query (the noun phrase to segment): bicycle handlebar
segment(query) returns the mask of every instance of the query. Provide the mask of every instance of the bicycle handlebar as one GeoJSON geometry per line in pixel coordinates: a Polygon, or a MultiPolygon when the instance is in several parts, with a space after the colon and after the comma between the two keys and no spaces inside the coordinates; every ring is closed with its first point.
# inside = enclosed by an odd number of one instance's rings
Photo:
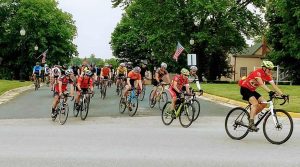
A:
{"type": "Polygon", "coordinates": [[[271,96],[270,97],[270,101],[274,99],[283,99],[283,102],[279,105],[284,105],[287,101],[289,104],[289,95],[283,95],[281,96],[275,95],[271,96]]]}

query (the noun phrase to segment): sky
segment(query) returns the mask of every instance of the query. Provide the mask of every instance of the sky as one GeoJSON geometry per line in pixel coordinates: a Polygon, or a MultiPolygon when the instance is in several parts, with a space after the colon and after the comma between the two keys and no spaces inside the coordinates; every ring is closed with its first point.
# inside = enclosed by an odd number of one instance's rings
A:
{"type": "Polygon", "coordinates": [[[119,21],[121,20],[122,11],[121,8],[112,8],[111,1],[112,0],[58,0],[59,6],[62,10],[69,13],[73,15],[73,19],[77,28],[77,36],[73,42],[77,45],[77,49],[81,58],[88,57],[92,54],[95,54],[97,58],[108,59],[113,57],[111,48],[109,43],[111,38],[111,34],[119,21]]]}

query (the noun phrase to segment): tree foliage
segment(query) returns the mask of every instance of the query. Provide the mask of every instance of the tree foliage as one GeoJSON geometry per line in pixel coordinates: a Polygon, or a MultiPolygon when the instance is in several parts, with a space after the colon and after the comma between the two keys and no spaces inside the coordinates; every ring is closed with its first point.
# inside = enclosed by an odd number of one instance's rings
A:
{"type": "Polygon", "coordinates": [[[299,84],[300,82],[300,67],[299,69],[300,63],[300,1],[273,0],[269,2],[267,8],[267,13],[266,18],[269,24],[269,28],[267,36],[269,44],[271,45],[273,49],[271,53],[269,58],[275,62],[275,63],[280,65],[284,67],[288,71],[291,76],[290,80],[291,78],[295,82],[299,84]]]}
{"type": "Polygon", "coordinates": [[[0,28],[0,56],[4,58],[2,64],[7,69],[14,69],[15,76],[19,73],[19,69],[24,69],[28,74],[36,61],[40,61],[42,59],[36,59],[37,56],[47,49],[48,49],[47,58],[47,64],[65,63],[70,61],[72,55],[77,55],[76,47],[73,43],[73,40],[76,35],[76,28],[71,15],[63,11],[57,7],[57,2],[54,0],[1,0],[0,11],[1,15],[0,28]],[[22,27],[26,30],[26,34],[24,37],[20,36],[20,31],[22,27]],[[33,49],[36,44],[40,48],[37,52],[33,49]]]}
{"type": "MultiPolygon", "coordinates": [[[[199,72],[207,75],[209,79],[215,79],[225,74],[228,67],[226,60],[228,53],[240,51],[246,44],[245,40],[243,36],[254,36],[260,33],[263,29],[263,22],[259,16],[249,11],[246,7],[251,4],[259,8],[263,7],[263,0],[258,0],[252,1],[248,0],[244,1],[228,0],[213,0],[209,1],[205,0],[136,0],[131,2],[127,8],[125,8],[125,12],[121,21],[117,26],[112,34],[111,43],[114,55],[119,58],[133,60],[142,59],[146,59],[157,64],[163,61],[168,63],[171,71],[176,72],[182,67],[186,67],[186,59],[185,55],[192,52],[197,54],[198,63],[200,68],[199,72]],[[186,52],[184,52],[177,63],[171,58],[175,51],[178,40],[185,48],[186,52]],[[188,41],[192,38],[196,41],[192,47],[188,41]]],[[[117,1],[121,3],[125,1],[117,1]]]]}

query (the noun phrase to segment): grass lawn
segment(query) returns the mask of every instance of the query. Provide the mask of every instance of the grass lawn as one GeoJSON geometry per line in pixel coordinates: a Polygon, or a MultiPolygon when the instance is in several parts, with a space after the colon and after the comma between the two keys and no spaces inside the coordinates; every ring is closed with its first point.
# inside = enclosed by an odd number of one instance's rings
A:
{"type": "Polygon", "coordinates": [[[15,81],[5,80],[0,80],[0,95],[1,95],[5,92],[12,89],[24,86],[28,86],[29,85],[33,83],[31,82],[26,82],[28,81],[24,82],[15,81]]]}
{"type": "MultiPolygon", "coordinates": [[[[239,101],[245,102],[247,102],[242,100],[242,96],[240,94],[240,87],[236,84],[206,84],[202,83],[201,86],[205,93],[207,93],[231,99],[239,101]]],[[[275,104],[275,108],[281,108],[291,112],[296,112],[300,113],[300,86],[280,85],[279,84],[279,88],[284,92],[282,93],[290,95],[290,103],[286,103],[285,105],[281,106],[279,104],[280,100],[275,104]]],[[[268,98],[268,93],[260,88],[258,88],[257,91],[258,92],[266,99],[268,98]]],[[[269,85],[268,86],[269,88],[273,88],[269,85]]],[[[197,87],[193,85],[191,85],[195,88],[197,87]]]]}

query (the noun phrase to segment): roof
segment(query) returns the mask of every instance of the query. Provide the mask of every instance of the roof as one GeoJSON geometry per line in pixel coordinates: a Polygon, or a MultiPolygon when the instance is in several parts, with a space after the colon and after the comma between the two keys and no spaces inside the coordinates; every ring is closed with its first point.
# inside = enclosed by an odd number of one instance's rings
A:
{"type": "MultiPolygon", "coordinates": [[[[239,57],[260,57],[261,59],[262,55],[260,54],[256,54],[258,50],[262,47],[262,43],[257,43],[252,46],[247,48],[245,48],[240,52],[234,55],[234,56],[239,57]]],[[[267,48],[269,49],[268,45],[267,48]]]]}

